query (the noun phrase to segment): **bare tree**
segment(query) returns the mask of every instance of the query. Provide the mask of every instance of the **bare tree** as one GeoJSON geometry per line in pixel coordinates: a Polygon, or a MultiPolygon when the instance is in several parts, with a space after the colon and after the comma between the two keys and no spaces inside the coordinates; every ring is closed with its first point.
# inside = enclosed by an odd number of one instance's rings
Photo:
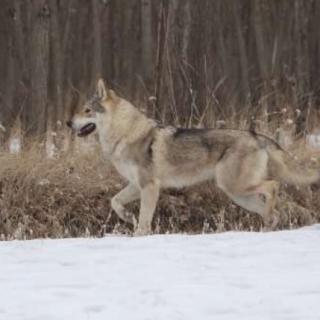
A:
{"type": "Polygon", "coordinates": [[[141,63],[143,74],[142,74],[145,81],[149,84],[153,77],[154,67],[154,55],[153,46],[154,42],[152,32],[152,0],[141,0],[141,44],[142,48],[141,53],[141,63]]]}
{"type": "Polygon", "coordinates": [[[100,10],[100,0],[93,0],[91,1],[92,7],[92,12],[93,34],[93,51],[92,72],[92,79],[96,81],[98,78],[102,76],[102,62],[101,35],[100,10]]]}
{"type": "Polygon", "coordinates": [[[28,0],[3,0],[0,15],[0,112],[4,122],[12,124],[21,112],[23,126],[31,134],[44,134],[49,120],[52,124],[70,115],[98,77],[104,76],[109,84],[129,98],[150,106],[154,117],[172,123],[186,125],[202,120],[206,117],[228,119],[239,113],[249,118],[255,113],[280,110],[285,104],[294,110],[299,107],[306,118],[319,105],[320,83],[319,71],[320,61],[320,43],[319,30],[320,4],[314,0],[245,0],[241,1],[211,0],[196,1],[186,0],[130,0],[28,0]]]}
{"type": "Polygon", "coordinates": [[[30,110],[27,110],[28,127],[27,128],[30,133],[36,133],[41,136],[46,132],[48,95],[48,81],[49,59],[49,26],[50,12],[47,0],[33,0],[32,3],[33,18],[31,40],[31,53],[32,57],[31,62],[31,101],[30,110]]]}

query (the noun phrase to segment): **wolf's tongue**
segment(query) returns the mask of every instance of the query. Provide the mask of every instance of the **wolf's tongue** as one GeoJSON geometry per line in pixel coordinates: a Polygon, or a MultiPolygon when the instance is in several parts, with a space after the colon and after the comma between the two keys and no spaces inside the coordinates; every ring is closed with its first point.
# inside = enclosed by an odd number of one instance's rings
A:
{"type": "Polygon", "coordinates": [[[88,135],[93,132],[96,128],[96,125],[94,123],[90,123],[81,128],[78,134],[79,137],[84,137],[88,135]]]}

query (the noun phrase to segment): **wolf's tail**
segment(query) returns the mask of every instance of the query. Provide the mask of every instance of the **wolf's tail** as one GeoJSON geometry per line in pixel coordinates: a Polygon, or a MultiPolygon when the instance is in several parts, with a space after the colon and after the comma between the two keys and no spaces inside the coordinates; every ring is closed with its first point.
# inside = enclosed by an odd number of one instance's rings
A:
{"type": "Polygon", "coordinates": [[[270,159],[269,164],[271,175],[280,180],[285,182],[289,184],[298,185],[309,185],[318,181],[320,181],[320,170],[312,169],[303,169],[299,167],[299,166],[289,154],[280,149],[275,150],[274,148],[268,150],[269,158],[270,159]]]}

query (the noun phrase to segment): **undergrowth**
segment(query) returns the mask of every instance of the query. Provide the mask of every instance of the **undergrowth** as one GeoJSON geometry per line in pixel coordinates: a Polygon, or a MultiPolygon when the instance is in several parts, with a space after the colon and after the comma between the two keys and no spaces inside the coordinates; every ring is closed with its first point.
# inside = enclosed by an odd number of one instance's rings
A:
{"type": "MultiPolygon", "coordinates": [[[[121,221],[111,209],[110,200],[125,184],[109,163],[103,159],[98,146],[92,146],[82,153],[76,148],[67,152],[60,152],[50,159],[46,156],[45,151],[35,145],[15,155],[5,152],[0,153],[0,236],[2,240],[18,239],[102,236],[108,233],[133,234],[132,227],[121,221]]],[[[219,232],[227,230],[243,230],[260,231],[263,226],[262,219],[257,215],[246,211],[233,204],[223,193],[216,188],[213,181],[180,190],[164,190],[161,194],[153,222],[154,233],[200,233],[219,232]]],[[[278,208],[281,214],[279,229],[289,229],[320,221],[320,208],[319,185],[301,188],[283,185],[280,190],[278,208]]],[[[304,156],[304,161],[320,163],[318,158],[305,152],[300,144],[293,152],[304,156]]],[[[136,202],[129,206],[137,216],[140,203],[136,202]]]]}

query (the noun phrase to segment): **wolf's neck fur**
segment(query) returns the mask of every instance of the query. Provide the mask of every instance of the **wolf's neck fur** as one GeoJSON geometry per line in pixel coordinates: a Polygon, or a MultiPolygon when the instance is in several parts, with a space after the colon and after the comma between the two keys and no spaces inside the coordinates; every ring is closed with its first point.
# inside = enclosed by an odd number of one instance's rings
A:
{"type": "Polygon", "coordinates": [[[124,105],[117,107],[114,111],[109,123],[98,123],[99,138],[104,152],[106,156],[111,157],[115,156],[126,146],[131,145],[143,138],[148,134],[153,127],[156,127],[156,122],[153,120],[148,118],[131,104],[127,104],[124,101],[124,105]]]}

